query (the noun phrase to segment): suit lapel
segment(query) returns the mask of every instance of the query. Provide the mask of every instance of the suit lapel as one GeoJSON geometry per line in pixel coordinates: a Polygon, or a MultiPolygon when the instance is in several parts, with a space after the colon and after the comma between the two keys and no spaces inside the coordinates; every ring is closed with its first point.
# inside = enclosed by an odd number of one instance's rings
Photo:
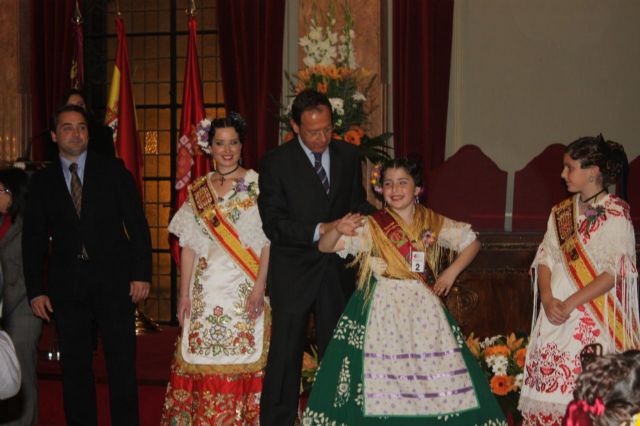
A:
{"type": "Polygon", "coordinates": [[[81,211],[81,217],[88,217],[88,215],[92,205],[92,195],[94,194],[93,187],[95,186],[98,173],[95,155],[88,151],[86,159],[84,171],[82,192],[81,211]]]}
{"type": "Polygon", "coordinates": [[[336,143],[332,141],[329,146],[330,162],[330,185],[329,198],[331,202],[334,199],[336,194],[338,193],[341,182],[340,177],[342,176],[343,164],[341,160],[342,158],[339,154],[339,148],[336,143]]]}

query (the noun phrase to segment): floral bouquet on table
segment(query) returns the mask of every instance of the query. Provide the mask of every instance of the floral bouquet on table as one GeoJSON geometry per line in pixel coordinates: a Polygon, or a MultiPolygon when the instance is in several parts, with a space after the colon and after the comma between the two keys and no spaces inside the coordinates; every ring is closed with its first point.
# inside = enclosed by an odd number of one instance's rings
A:
{"type": "Polygon", "coordinates": [[[498,335],[481,341],[471,333],[465,342],[473,354],[478,360],[480,365],[489,381],[491,390],[496,396],[504,412],[513,416],[516,423],[521,416],[517,409],[518,401],[522,384],[528,340],[528,336],[512,333],[508,336],[498,335]]]}
{"type": "Polygon", "coordinates": [[[300,38],[299,43],[305,54],[303,61],[306,68],[293,75],[285,72],[292,95],[287,106],[282,108],[283,112],[280,117],[285,142],[290,141],[294,136],[290,123],[291,106],[296,95],[306,89],[314,89],[326,95],[331,103],[333,112],[333,138],[346,141],[358,147],[364,157],[374,162],[390,158],[387,152],[387,140],[393,135],[387,132],[377,136],[369,136],[366,131],[370,110],[368,103],[368,95],[375,78],[370,72],[357,66],[354,55],[353,42],[355,36],[351,12],[345,1],[342,7],[344,14],[344,25],[340,33],[333,30],[336,25],[336,2],[329,2],[329,10],[325,13],[318,13],[317,6],[314,1],[310,21],[305,21],[305,26],[308,30],[307,34],[300,38]],[[317,16],[325,16],[323,26],[317,16]]]}

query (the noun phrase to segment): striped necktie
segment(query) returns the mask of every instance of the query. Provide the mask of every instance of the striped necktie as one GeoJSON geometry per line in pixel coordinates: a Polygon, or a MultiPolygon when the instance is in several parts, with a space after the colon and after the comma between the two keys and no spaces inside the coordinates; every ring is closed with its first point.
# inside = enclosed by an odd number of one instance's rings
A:
{"type": "Polygon", "coordinates": [[[325,170],[322,165],[321,158],[322,160],[322,153],[317,153],[313,152],[315,160],[314,167],[317,174],[325,190],[328,195],[330,187],[328,177],[325,170]]]}
{"type": "Polygon", "coordinates": [[[82,184],[79,177],[77,173],[78,165],[77,163],[73,163],[69,165],[69,170],[71,174],[70,191],[73,202],[78,216],[80,216],[81,212],[82,190],[82,184]]]}
{"type": "MultiPolygon", "coordinates": [[[[82,189],[82,184],[79,177],[77,173],[78,166],[76,162],[69,165],[69,170],[71,174],[70,190],[71,196],[79,218],[81,213],[82,189]]],[[[87,252],[85,247],[83,243],[81,251],[77,258],[85,261],[88,260],[87,252]]]]}

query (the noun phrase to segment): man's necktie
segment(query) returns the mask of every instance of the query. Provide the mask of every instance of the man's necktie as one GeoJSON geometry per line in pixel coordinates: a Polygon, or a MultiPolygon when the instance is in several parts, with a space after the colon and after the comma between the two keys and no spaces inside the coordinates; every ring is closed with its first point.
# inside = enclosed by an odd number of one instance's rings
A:
{"type": "Polygon", "coordinates": [[[82,184],[79,177],[77,173],[78,165],[77,163],[73,163],[69,165],[69,170],[71,174],[70,191],[73,202],[78,215],[79,217],[81,213],[82,189],[82,184]]]}
{"type": "MultiPolygon", "coordinates": [[[[70,191],[75,208],[79,218],[81,213],[82,188],[82,184],[79,177],[77,173],[78,166],[76,162],[69,165],[69,170],[71,174],[70,191]]],[[[87,252],[85,247],[83,243],[81,252],[78,256],[78,259],[85,261],[88,260],[87,252]]]]}
{"type": "Polygon", "coordinates": [[[322,153],[317,153],[313,153],[315,160],[314,168],[317,174],[321,181],[326,193],[328,194],[330,187],[328,178],[325,170],[322,165],[321,158],[322,160],[322,153]]]}

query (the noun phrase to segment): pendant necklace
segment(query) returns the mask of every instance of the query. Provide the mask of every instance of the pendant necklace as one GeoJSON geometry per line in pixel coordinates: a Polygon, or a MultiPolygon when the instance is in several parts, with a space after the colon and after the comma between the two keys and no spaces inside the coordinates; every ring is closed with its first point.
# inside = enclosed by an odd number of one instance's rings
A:
{"type": "Polygon", "coordinates": [[[587,200],[582,200],[582,199],[580,196],[579,199],[583,204],[587,204],[590,201],[594,199],[599,195],[604,192],[606,192],[606,189],[604,188],[600,190],[600,191],[586,199],[587,200]]]}
{"type": "Polygon", "coordinates": [[[221,185],[222,184],[224,184],[225,180],[225,176],[227,176],[235,172],[240,166],[240,164],[237,164],[235,168],[230,171],[225,173],[221,173],[220,171],[216,170],[213,171],[220,176],[221,185]]]}

